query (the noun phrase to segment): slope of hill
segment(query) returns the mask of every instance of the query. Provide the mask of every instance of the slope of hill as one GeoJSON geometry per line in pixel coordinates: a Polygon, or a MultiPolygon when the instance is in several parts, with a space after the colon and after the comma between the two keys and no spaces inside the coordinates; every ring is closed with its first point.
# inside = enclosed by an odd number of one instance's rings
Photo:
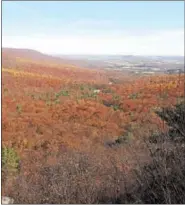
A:
{"type": "Polygon", "coordinates": [[[63,59],[42,53],[38,51],[29,49],[10,48],[2,48],[2,56],[3,64],[8,63],[8,60],[12,59],[10,60],[12,61],[18,59],[23,59],[34,62],[40,62],[45,63],[50,62],[48,63],[63,64],[67,64],[75,66],[73,65],[76,63],[69,60],[63,59]]]}
{"type": "Polygon", "coordinates": [[[38,51],[27,49],[4,48],[2,50],[2,67],[5,69],[9,69],[13,70],[10,72],[16,72],[21,71],[42,75],[46,75],[55,77],[60,78],[64,78],[71,79],[79,81],[80,80],[91,81],[102,80],[107,82],[108,81],[108,77],[106,76],[104,71],[91,70],[87,68],[80,66],[79,67],[79,63],[76,63],[75,60],[63,59],[38,52],[38,51]]]}

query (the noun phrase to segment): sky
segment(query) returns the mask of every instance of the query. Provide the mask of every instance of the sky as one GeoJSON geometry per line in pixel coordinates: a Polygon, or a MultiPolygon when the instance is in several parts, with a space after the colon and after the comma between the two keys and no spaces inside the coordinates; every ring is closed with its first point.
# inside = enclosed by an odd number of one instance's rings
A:
{"type": "Polygon", "coordinates": [[[179,55],[184,56],[184,1],[94,1],[6,1],[2,2],[2,46],[5,47],[34,49],[46,53],[51,54],[94,55],[146,55],[179,55]]]}

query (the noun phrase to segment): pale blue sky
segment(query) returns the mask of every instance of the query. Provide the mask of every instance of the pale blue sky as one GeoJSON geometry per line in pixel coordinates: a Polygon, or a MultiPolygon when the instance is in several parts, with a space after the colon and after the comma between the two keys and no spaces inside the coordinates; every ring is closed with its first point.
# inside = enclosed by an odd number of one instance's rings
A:
{"type": "Polygon", "coordinates": [[[61,1],[46,1],[4,2],[2,3],[2,22],[3,46],[14,47],[22,47],[35,49],[49,53],[90,54],[147,54],[151,55],[154,54],[174,55],[183,55],[184,45],[184,1],[155,1],[151,2],[137,1],[98,1],[88,1],[84,2],[73,1],[69,2],[61,1]]]}

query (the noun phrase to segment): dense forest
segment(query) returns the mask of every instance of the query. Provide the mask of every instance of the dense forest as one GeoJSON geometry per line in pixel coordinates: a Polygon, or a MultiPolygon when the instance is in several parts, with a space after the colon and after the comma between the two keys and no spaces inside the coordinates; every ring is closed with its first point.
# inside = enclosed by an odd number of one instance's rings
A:
{"type": "Polygon", "coordinates": [[[41,57],[39,53],[11,50],[3,50],[2,67],[2,195],[12,197],[16,203],[119,203],[185,203],[185,179],[185,138],[184,75],[169,75],[135,76],[114,71],[94,70],[78,67],[68,61],[63,62],[55,58],[45,56],[41,57]]]}

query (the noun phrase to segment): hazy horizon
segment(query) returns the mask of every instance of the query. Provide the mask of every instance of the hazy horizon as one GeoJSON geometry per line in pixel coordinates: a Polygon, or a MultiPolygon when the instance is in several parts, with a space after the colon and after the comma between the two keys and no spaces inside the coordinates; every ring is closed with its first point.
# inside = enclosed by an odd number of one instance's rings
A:
{"type": "Polygon", "coordinates": [[[2,46],[5,47],[33,49],[47,54],[58,55],[128,55],[151,56],[184,56],[184,2],[160,1],[162,2],[129,2],[125,1],[121,2],[43,2],[4,2],[2,4],[2,46]]]}
{"type": "Polygon", "coordinates": [[[69,54],[61,53],[55,53],[43,52],[36,49],[29,48],[13,47],[2,47],[2,49],[18,49],[22,50],[23,49],[28,50],[32,50],[38,52],[39,52],[46,55],[61,56],[134,56],[138,57],[136,56],[141,57],[139,56],[144,57],[182,57],[182,58],[185,56],[181,55],[138,55],[140,54],[136,55],[131,55],[133,54],[129,55],[123,54],[124,55],[120,54],[77,54],[73,53],[69,54]]]}

